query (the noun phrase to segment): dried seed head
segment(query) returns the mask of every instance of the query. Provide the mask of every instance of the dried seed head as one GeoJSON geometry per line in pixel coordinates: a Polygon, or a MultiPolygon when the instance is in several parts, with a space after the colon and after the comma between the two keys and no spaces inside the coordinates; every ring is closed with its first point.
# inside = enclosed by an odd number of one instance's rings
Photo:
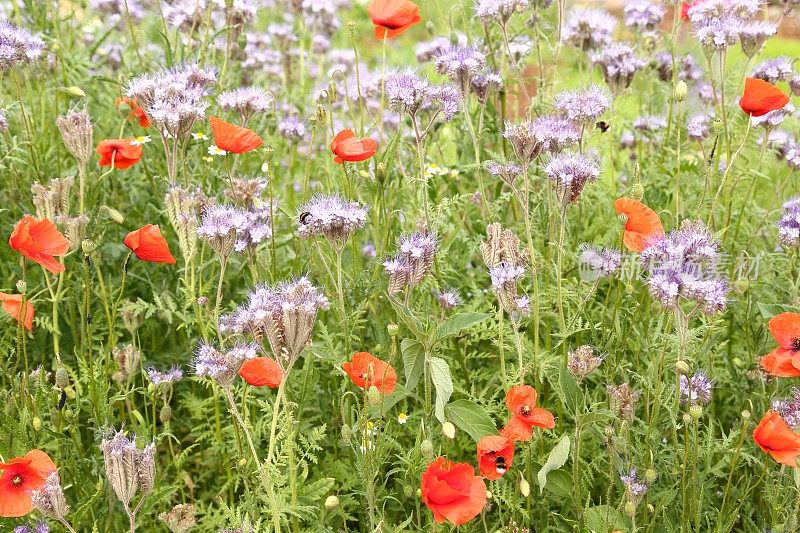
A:
{"type": "Polygon", "coordinates": [[[56,124],[61,133],[63,141],[68,150],[78,162],[81,167],[85,166],[92,156],[93,150],[93,127],[91,121],[91,117],[85,109],[80,110],[74,109],[62,116],[59,116],[56,120],[56,124]]]}
{"type": "Polygon", "coordinates": [[[64,496],[58,472],[52,472],[46,479],[44,485],[39,489],[31,492],[31,499],[34,507],[46,516],[58,520],[63,520],[69,512],[69,506],[64,496]]]}
{"type": "Polygon", "coordinates": [[[159,519],[164,522],[172,533],[186,533],[196,525],[196,521],[195,517],[196,509],[194,505],[190,504],[180,504],[175,506],[168,512],[162,513],[158,515],[159,519]]]}
{"type": "Polygon", "coordinates": [[[131,345],[126,345],[121,347],[119,346],[114,348],[112,355],[118,366],[118,371],[115,375],[115,380],[120,381],[128,381],[139,369],[141,357],[141,352],[131,345]]]}
{"type": "Polygon", "coordinates": [[[117,497],[126,507],[139,491],[144,497],[151,491],[154,485],[155,473],[155,445],[151,443],[141,450],[136,445],[135,438],[127,438],[122,430],[115,431],[111,438],[103,439],[100,445],[104,458],[106,477],[117,497]]]}
{"type": "Polygon", "coordinates": [[[47,218],[52,221],[57,217],[62,215],[67,216],[69,211],[70,190],[74,180],[72,177],[51,179],[46,186],[36,182],[31,186],[32,197],[32,201],[36,209],[37,218],[47,218]]]}

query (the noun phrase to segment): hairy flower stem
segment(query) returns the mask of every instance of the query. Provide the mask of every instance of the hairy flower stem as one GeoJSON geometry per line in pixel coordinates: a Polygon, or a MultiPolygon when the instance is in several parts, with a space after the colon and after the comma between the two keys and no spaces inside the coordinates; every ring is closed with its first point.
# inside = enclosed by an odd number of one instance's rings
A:
{"type": "Polygon", "coordinates": [[[488,207],[486,190],[483,179],[483,170],[481,160],[480,145],[477,132],[476,133],[468,107],[466,99],[463,106],[463,111],[473,145],[474,157],[475,157],[476,171],[481,197],[482,207],[488,215],[489,210],[488,207]]]}
{"type": "Polygon", "coordinates": [[[425,164],[424,141],[424,135],[420,132],[416,117],[411,116],[415,134],[418,164],[418,178],[421,183],[422,187],[421,193],[422,195],[423,213],[425,222],[425,227],[429,228],[429,211],[428,202],[427,179],[425,175],[425,164]]]}
{"type": "Polygon", "coordinates": [[[741,452],[745,437],[748,433],[748,419],[743,417],[742,424],[736,447],[730,466],[729,473],[724,491],[719,513],[720,519],[718,520],[718,524],[723,524],[721,519],[725,516],[726,508],[726,504],[730,490],[732,485],[733,477],[741,452]]]}
{"type": "Polygon", "coordinates": [[[524,202],[517,194],[517,198],[521,205],[524,216],[530,268],[533,287],[533,307],[532,311],[533,315],[533,326],[534,330],[533,339],[533,358],[534,362],[538,362],[539,344],[539,299],[538,270],[536,264],[531,217],[530,216],[530,179],[528,166],[526,166],[523,175],[525,189],[524,202]]]}
{"type": "Polygon", "coordinates": [[[220,256],[220,272],[217,287],[215,300],[214,317],[215,324],[217,324],[219,320],[221,305],[223,286],[224,278],[228,262],[228,258],[224,256],[220,256]]]}
{"type": "Polygon", "coordinates": [[[742,143],[735,153],[727,161],[727,166],[710,207],[707,223],[712,226],[714,210],[720,198],[722,191],[727,180],[727,177],[732,167],[734,162],[744,147],[747,141],[751,127],[752,120],[748,120],[747,128],[742,143]]]}
{"type": "Polygon", "coordinates": [[[559,234],[556,262],[556,276],[558,295],[558,305],[560,326],[561,332],[566,333],[566,324],[563,305],[562,272],[563,251],[565,235],[566,217],[566,206],[561,206],[560,209],[559,234]]]}
{"type": "Polygon", "coordinates": [[[120,303],[124,295],[125,286],[127,275],[127,269],[132,253],[133,252],[129,252],[126,257],[123,263],[119,293],[117,297],[112,305],[109,336],[109,347],[112,351],[116,343],[116,338],[114,334],[114,327],[120,303]]]}
{"type": "Polygon", "coordinates": [[[244,434],[260,476],[263,486],[267,492],[272,510],[273,525],[275,533],[279,533],[281,528],[280,517],[277,499],[270,478],[269,472],[264,467],[260,461],[251,434],[244,421],[229,386],[223,386],[222,390],[228,402],[231,413],[240,427],[244,434]]]}
{"type": "Polygon", "coordinates": [[[725,95],[725,81],[726,59],[726,52],[724,51],[719,53],[718,58],[719,56],[720,94],[720,103],[726,147],[726,160],[730,167],[731,159],[731,141],[728,122],[725,95]]]}
{"type": "Polygon", "coordinates": [[[790,532],[791,531],[796,531],[798,516],[800,513],[800,486],[796,490],[796,495],[793,506],[787,521],[784,531],[790,532]]]}
{"type": "Polygon", "coordinates": [[[524,383],[525,372],[524,357],[524,352],[521,335],[519,331],[520,325],[520,320],[512,317],[511,322],[515,339],[515,343],[518,360],[518,383],[524,383]]]}

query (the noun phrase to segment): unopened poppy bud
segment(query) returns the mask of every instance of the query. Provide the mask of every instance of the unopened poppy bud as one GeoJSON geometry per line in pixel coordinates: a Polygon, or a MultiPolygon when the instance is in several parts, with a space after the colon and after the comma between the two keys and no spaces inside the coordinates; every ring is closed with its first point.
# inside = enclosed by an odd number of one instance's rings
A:
{"type": "Polygon", "coordinates": [[[436,34],[436,29],[434,24],[432,21],[428,20],[425,25],[426,31],[432,36],[436,34]]]}
{"type": "Polygon", "coordinates": [[[240,468],[242,468],[247,465],[247,461],[244,457],[237,462],[237,466],[240,468]]]}
{"type": "Polygon", "coordinates": [[[341,433],[341,438],[342,442],[348,443],[350,440],[352,433],[352,431],[349,425],[345,424],[342,426],[341,433]]]}
{"type": "Polygon", "coordinates": [[[648,513],[652,515],[655,511],[655,507],[651,504],[647,504],[647,509],[648,513]]]}
{"type": "Polygon", "coordinates": [[[685,424],[689,424],[691,421],[691,417],[688,413],[684,413],[682,417],[683,423],[685,424]]]}
{"type": "Polygon", "coordinates": [[[455,46],[456,45],[457,45],[459,40],[458,36],[455,32],[451,32],[449,38],[451,44],[455,46]]]}
{"type": "Polygon", "coordinates": [[[417,498],[421,498],[421,489],[418,488],[416,491],[416,494],[417,498]]]}
{"type": "Polygon", "coordinates": [[[624,510],[626,514],[627,515],[631,517],[635,516],[636,512],[636,506],[633,502],[629,501],[624,505],[624,510]]]}
{"type": "Polygon", "coordinates": [[[18,280],[16,284],[16,288],[18,293],[23,294],[25,294],[27,289],[27,282],[24,280],[18,280]]]}
{"type": "Polygon", "coordinates": [[[388,334],[392,337],[396,337],[399,331],[399,326],[396,324],[392,323],[387,326],[387,330],[388,334]]]}
{"type": "Polygon", "coordinates": [[[604,432],[607,437],[611,437],[614,435],[615,431],[613,426],[606,426],[604,430],[604,432]]]}
{"type": "Polygon", "coordinates": [[[100,210],[109,218],[118,224],[122,224],[124,221],[124,217],[118,210],[111,208],[107,206],[102,206],[100,210]]]}
{"type": "Polygon", "coordinates": [[[741,415],[744,420],[748,420],[750,418],[751,414],[749,410],[743,410],[741,413],[741,415]]]}
{"type": "MultiPolygon", "coordinates": [[[[151,384],[148,384],[147,391],[149,394],[152,394],[156,389],[155,385],[153,383],[149,383],[151,384]]],[[[124,375],[123,378],[124,380],[124,375]]]]}
{"type": "Polygon", "coordinates": [[[684,101],[688,94],[688,87],[685,81],[679,80],[675,87],[674,94],[676,101],[680,102],[684,101]]]}
{"type": "Polygon", "coordinates": [[[334,80],[332,78],[328,86],[328,91],[327,98],[331,101],[336,101],[338,98],[338,89],[336,84],[334,80]]]}
{"type": "Polygon", "coordinates": [[[702,417],[703,413],[703,409],[702,406],[695,404],[690,407],[689,413],[692,418],[696,420],[698,420],[702,417]]]}
{"type": "Polygon", "coordinates": [[[434,449],[433,445],[431,441],[425,438],[420,445],[420,451],[423,457],[427,460],[433,460],[434,456],[434,449]]]}
{"type": "Polygon", "coordinates": [[[689,366],[685,361],[681,360],[680,360],[675,363],[675,368],[677,372],[684,375],[688,375],[691,371],[689,366]]]}
{"type": "Polygon", "coordinates": [[[738,293],[744,293],[749,289],[750,283],[748,279],[743,277],[735,281],[733,285],[733,289],[738,293]]]}
{"type": "Polygon", "coordinates": [[[55,383],[58,388],[63,391],[65,389],[69,386],[69,375],[67,370],[64,366],[59,366],[55,372],[55,383]]]}
{"type": "Polygon", "coordinates": [[[442,424],[442,432],[444,436],[450,439],[455,439],[456,430],[455,425],[448,421],[442,424]]]}
{"type": "Polygon", "coordinates": [[[315,115],[320,124],[324,124],[327,120],[327,112],[324,106],[320,104],[318,106],[317,104],[315,115]]]}
{"type": "Polygon", "coordinates": [[[325,508],[329,510],[331,510],[337,508],[339,504],[339,498],[335,495],[331,495],[326,498],[325,503],[325,508]]]}
{"type": "Polygon", "coordinates": [[[84,239],[81,243],[81,250],[85,255],[89,255],[97,248],[97,244],[93,241],[89,239],[84,239]]]}
{"type": "Polygon", "coordinates": [[[487,500],[488,499],[492,499],[493,495],[491,491],[487,490],[486,493],[487,500]]]}
{"type": "Polygon", "coordinates": [[[735,367],[739,368],[743,368],[745,365],[743,361],[740,358],[736,357],[738,358],[734,358],[732,361],[735,367]]]}
{"type": "Polygon", "coordinates": [[[380,183],[384,183],[386,176],[386,166],[383,162],[379,162],[376,166],[376,170],[375,172],[376,180],[380,183]]]}
{"type": "Polygon", "coordinates": [[[379,391],[376,386],[372,385],[367,391],[367,399],[369,404],[373,406],[377,406],[381,404],[381,396],[379,391]]]}
{"type": "Polygon", "coordinates": [[[527,480],[523,477],[520,477],[519,486],[519,490],[521,495],[525,498],[527,498],[530,494],[530,485],[527,480]]]}
{"type": "Polygon", "coordinates": [[[74,388],[68,388],[64,390],[67,394],[67,398],[70,400],[74,400],[76,398],[76,394],[74,388]]]}
{"type": "Polygon", "coordinates": [[[641,201],[644,196],[644,187],[639,181],[630,186],[629,192],[629,196],[634,200],[641,201]]]}
{"type": "Polygon", "coordinates": [[[647,469],[645,472],[644,476],[648,483],[653,483],[655,480],[657,475],[654,469],[647,469]]]}
{"type": "Polygon", "coordinates": [[[40,431],[42,427],[42,422],[41,418],[35,416],[32,420],[32,426],[35,431],[40,431]]]}
{"type": "Polygon", "coordinates": [[[353,34],[356,28],[356,22],[353,20],[349,20],[347,23],[348,30],[353,34]]]}
{"type": "Polygon", "coordinates": [[[723,121],[720,119],[716,119],[716,117],[712,124],[714,133],[718,135],[723,134],[724,132],[724,126],[725,128],[723,121]]]}
{"type": "Polygon", "coordinates": [[[167,424],[172,418],[172,408],[168,405],[164,405],[161,409],[159,415],[159,419],[162,424],[167,424]]]}
{"type": "Polygon", "coordinates": [[[409,497],[411,497],[414,493],[414,487],[410,485],[406,484],[404,485],[403,486],[403,490],[404,496],[409,497]]]}

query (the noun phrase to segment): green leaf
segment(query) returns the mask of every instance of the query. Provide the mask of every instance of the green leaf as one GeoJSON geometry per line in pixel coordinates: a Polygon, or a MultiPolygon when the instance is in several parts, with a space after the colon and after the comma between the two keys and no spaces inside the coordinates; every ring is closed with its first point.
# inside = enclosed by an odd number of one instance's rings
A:
{"type": "Polygon", "coordinates": [[[465,312],[455,314],[439,325],[436,332],[436,342],[438,342],[455,335],[492,316],[486,313],[479,313],[465,312]]]}
{"type": "Polygon", "coordinates": [[[546,486],[547,491],[560,498],[568,498],[572,497],[572,487],[573,483],[571,474],[563,470],[554,470],[547,475],[546,486]]]}
{"type": "Polygon", "coordinates": [[[484,436],[496,434],[497,432],[495,425],[488,413],[480,406],[469,400],[461,399],[451,403],[446,406],[445,411],[448,420],[452,421],[457,427],[467,433],[477,442],[484,436]]]}
{"type": "Polygon", "coordinates": [[[575,414],[577,411],[578,405],[582,404],[582,393],[574,378],[565,367],[560,369],[556,380],[550,380],[553,386],[562,403],[570,413],[575,414]]]}
{"type": "Polygon", "coordinates": [[[570,439],[568,435],[564,435],[551,451],[546,462],[538,472],[537,479],[540,489],[541,494],[547,482],[547,474],[552,471],[561,468],[566,462],[569,456],[570,444],[570,439]]]}
{"type": "Polygon", "coordinates": [[[440,358],[434,357],[429,360],[431,377],[436,392],[435,405],[435,411],[436,418],[442,423],[446,422],[444,408],[453,392],[453,385],[450,370],[447,362],[440,358]]]}
{"type": "Polygon", "coordinates": [[[758,303],[759,310],[764,318],[767,319],[771,318],[783,312],[800,312],[800,308],[793,306],[777,304],[770,304],[758,303]]]}
{"type": "Polygon", "coordinates": [[[585,516],[587,526],[591,531],[602,532],[609,532],[613,530],[627,528],[627,522],[621,512],[609,505],[599,505],[587,509],[585,516]]]}
{"type": "Polygon", "coordinates": [[[323,478],[311,483],[303,483],[299,496],[304,499],[309,500],[314,503],[319,501],[330,492],[336,481],[332,478],[323,478]]]}
{"type": "Polygon", "coordinates": [[[416,387],[424,371],[425,354],[423,345],[417,340],[406,338],[401,341],[401,352],[403,360],[405,377],[406,377],[406,388],[409,392],[416,387]]]}

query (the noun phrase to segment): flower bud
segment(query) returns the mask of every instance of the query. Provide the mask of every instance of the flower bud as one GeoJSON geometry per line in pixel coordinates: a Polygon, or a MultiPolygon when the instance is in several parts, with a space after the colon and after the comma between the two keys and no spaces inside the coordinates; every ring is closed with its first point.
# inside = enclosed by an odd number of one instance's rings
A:
{"type": "Polygon", "coordinates": [[[646,470],[644,476],[648,483],[653,483],[655,480],[657,475],[655,471],[651,468],[646,470]]]}
{"type": "Polygon", "coordinates": [[[691,417],[688,413],[684,413],[682,419],[684,424],[689,424],[691,421],[691,417]]]}
{"type": "Polygon", "coordinates": [[[632,185],[629,190],[629,195],[633,200],[641,201],[644,196],[644,191],[645,193],[644,186],[638,181],[632,185]]]}
{"type": "Polygon", "coordinates": [[[332,510],[338,507],[339,505],[339,498],[335,495],[331,495],[326,498],[325,503],[325,508],[328,510],[332,510]]]}
{"type": "Polygon", "coordinates": [[[414,493],[414,487],[408,484],[404,484],[403,486],[403,490],[404,496],[410,498],[414,493]]]}
{"type": "Polygon", "coordinates": [[[683,102],[686,98],[688,94],[688,86],[684,80],[679,80],[674,89],[674,94],[675,100],[679,102],[683,102]]]}
{"type": "Polygon", "coordinates": [[[399,331],[399,326],[396,324],[392,323],[387,326],[388,335],[389,334],[392,338],[396,337],[399,331]]]}
{"type": "Polygon", "coordinates": [[[450,439],[455,439],[456,430],[455,425],[448,421],[442,425],[442,432],[444,436],[450,439]]]}
{"type": "Polygon", "coordinates": [[[681,374],[686,375],[690,374],[691,370],[689,366],[685,361],[681,360],[680,360],[676,362],[675,367],[676,371],[681,374]]]}
{"type": "Polygon", "coordinates": [[[349,443],[350,439],[351,439],[352,431],[349,425],[345,424],[342,426],[341,433],[341,441],[345,443],[349,443]]]}
{"type": "Polygon", "coordinates": [[[160,411],[159,415],[159,419],[162,424],[167,424],[172,418],[172,408],[168,405],[163,405],[160,411]]]}
{"type": "Polygon", "coordinates": [[[18,280],[16,284],[16,288],[18,293],[23,294],[25,294],[27,289],[27,282],[24,280],[18,280]]]}
{"type": "Polygon", "coordinates": [[[42,419],[37,416],[32,419],[32,425],[33,429],[37,432],[41,430],[42,426],[42,419]]]}
{"type": "Polygon", "coordinates": [[[631,517],[635,516],[636,512],[636,506],[633,502],[629,501],[625,504],[624,508],[625,514],[631,517]]]}
{"type": "Polygon", "coordinates": [[[420,451],[423,457],[427,460],[433,460],[434,456],[434,449],[433,445],[431,441],[425,438],[420,445],[420,451]]]}
{"type": "Polygon", "coordinates": [[[60,87],[59,90],[71,96],[81,98],[86,97],[86,93],[82,89],[78,87],[73,85],[73,86],[64,87],[60,87]]]}
{"type": "Polygon", "coordinates": [[[689,412],[690,416],[695,420],[699,420],[702,416],[703,414],[703,410],[702,406],[695,404],[690,407],[689,412]]]}
{"type": "Polygon", "coordinates": [[[246,466],[247,462],[247,461],[244,457],[237,462],[237,467],[242,468],[246,466]]]}
{"type": "Polygon", "coordinates": [[[491,491],[487,490],[486,493],[487,500],[488,499],[492,499],[493,495],[491,491]]]}
{"type": "Polygon", "coordinates": [[[530,494],[530,485],[527,480],[523,477],[520,477],[519,486],[519,490],[521,495],[525,498],[527,498],[530,494]]]}
{"type": "Polygon", "coordinates": [[[743,410],[741,413],[742,418],[746,420],[747,420],[750,418],[751,414],[749,410],[743,410]]]}
{"type": "Polygon", "coordinates": [[[58,366],[55,372],[55,383],[58,388],[63,391],[65,389],[69,386],[69,375],[67,369],[62,366],[58,366]]]}
{"type": "Polygon", "coordinates": [[[369,405],[374,406],[379,406],[381,403],[381,395],[379,391],[376,386],[372,385],[367,391],[367,398],[369,405]]]}
{"type": "Polygon", "coordinates": [[[118,224],[122,224],[124,221],[124,217],[118,210],[111,208],[107,206],[102,206],[100,210],[109,218],[118,224]]]}
{"type": "Polygon", "coordinates": [[[85,255],[89,255],[97,248],[97,244],[93,241],[89,239],[84,239],[81,243],[81,250],[85,255]]]}

